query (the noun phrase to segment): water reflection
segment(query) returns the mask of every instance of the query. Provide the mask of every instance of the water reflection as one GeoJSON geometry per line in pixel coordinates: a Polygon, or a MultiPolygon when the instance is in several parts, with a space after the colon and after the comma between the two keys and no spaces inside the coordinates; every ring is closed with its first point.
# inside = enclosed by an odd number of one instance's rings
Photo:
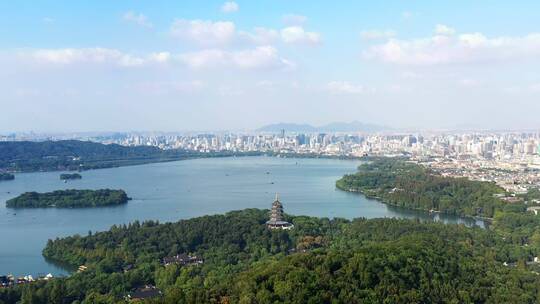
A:
{"type": "Polygon", "coordinates": [[[395,213],[399,214],[403,218],[415,219],[419,219],[423,221],[433,221],[442,222],[446,224],[462,224],[468,227],[475,227],[488,228],[489,222],[481,219],[469,217],[463,217],[442,213],[436,212],[432,212],[417,210],[413,210],[398,206],[387,205],[388,209],[395,213]]]}

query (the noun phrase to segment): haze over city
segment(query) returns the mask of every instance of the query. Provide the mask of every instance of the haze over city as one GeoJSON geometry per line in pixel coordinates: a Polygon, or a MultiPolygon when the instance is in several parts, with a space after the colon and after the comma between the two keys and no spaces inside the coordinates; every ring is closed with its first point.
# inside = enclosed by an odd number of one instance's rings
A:
{"type": "Polygon", "coordinates": [[[268,124],[283,122],[323,125],[328,123],[358,121],[398,128],[539,129],[537,114],[540,110],[540,29],[537,21],[540,2],[526,1],[520,5],[511,2],[469,1],[453,1],[451,5],[422,1],[348,2],[274,1],[204,1],[113,1],[91,2],[55,1],[5,1],[0,4],[0,102],[3,109],[0,129],[1,133],[34,131],[41,132],[158,130],[163,131],[201,130],[252,130],[268,124]]]}

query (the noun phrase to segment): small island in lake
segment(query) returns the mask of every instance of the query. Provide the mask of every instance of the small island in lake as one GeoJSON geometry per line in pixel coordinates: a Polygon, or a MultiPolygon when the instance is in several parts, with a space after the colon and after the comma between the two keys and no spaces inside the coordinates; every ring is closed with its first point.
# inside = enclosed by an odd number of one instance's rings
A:
{"type": "Polygon", "coordinates": [[[4,181],[13,180],[15,179],[15,176],[14,175],[10,173],[6,173],[0,172],[0,181],[4,181]]]}
{"type": "Polygon", "coordinates": [[[65,174],[61,174],[60,177],[61,180],[71,180],[82,179],[82,175],[81,175],[77,173],[71,173],[73,174],[67,173],[63,173],[65,174]]]}
{"type": "Polygon", "coordinates": [[[78,190],[73,189],[69,190],[59,190],[45,193],[29,192],[24,193],[10,200],[6,201],[6,207],[11,208],[46,208],[50,207],[63,208],[73,208],[94,207],[111,206],[125,204],[129,199],[125,191],[121,190],[102,189],[98,190],[78,190]]]}

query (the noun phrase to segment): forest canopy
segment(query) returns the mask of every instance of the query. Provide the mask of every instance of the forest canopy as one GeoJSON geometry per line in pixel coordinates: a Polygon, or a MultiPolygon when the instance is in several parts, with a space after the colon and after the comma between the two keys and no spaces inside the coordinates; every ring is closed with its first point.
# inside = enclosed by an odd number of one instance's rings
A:
{"type": "Polygon", "coordinates": [[[148,284],[154,285],[163,292],[163,296],[145,303],[504,303],[533,303],[538,300],[540,280],[527,263],[536,253],[533,249],[516,245],[488,229],[397,219],[359,219],[351,220],[287,216],[287,220],[295,224],[295,228],[288,231],[267,229],[264,224],[268,217],[268,210],[247,209],[221,215],[205,216],[173,223],[137,222],[127,225],[113,226],[109,231],[50,240],[43,252],[45,257],[75,266],[86,265],[89,269],[71,276],[0,291],[0,299],[9,304],[22,299],[22,303],[124,303],[123,297],[134,289],[148,284]],[[164,257],[187,253],[204,259],[204,264],[192,266],[175,265],[165,266],[160,262],[164,257]],[[503,266],[504,262],[515,262],[517,267],[503,266]]]}
{"type": "Polygon", "coordinates": [[[340,190],[362,193],[367,196],[379,199],[388,204],[414,209],[419,209],[429,211],[439,211],[445,213],[462,216],[476,216],[492,218],[497,210],[504,210],[505,204],[496,194],[505,194],[505,190],[490,182],[474,181],[464,178],[445,177],[435,173],[429,169],[417,164],[407,162],[401,159],[381,158],[361,165],[355,174],[346,175],[335,183],[340,190]]]}
{"type": "Polygon", "coordinates": [[[60,179],[63,180],[71,180],[82,179],[82,175],[81,175],[77,173],[64,173],[60,175],[60,179]]]}
{"type": "Polygon", "coordinates": [[[121,190],[102,189],[98,190],[79,190],[72,189],[68,190],[59,190],[45,193],[29,192],[24,193],[10,200],[6,201],[6,207],[11,208],[46,208],[48,207],[63,208],[98,207],[125,204],[129,199],[125,191],[121,190]]]}
{"type": "Polygon", "coordinates": [[[87,141],[68,140],[60,141],[46,141],[40,142],[20,141],[0,142],[0,170],[12,172],[24,172],[70,170],[84,170],[115,167],[148,163],[172,161],[200,157],[216,157],[238,155],[253,155],[259,153],[255,152],[238,153],[232,152],[217,152],[203,153],[178,149],[164,150],[154,146],[124,146],[116,144],[104,144],[87,141]]]}

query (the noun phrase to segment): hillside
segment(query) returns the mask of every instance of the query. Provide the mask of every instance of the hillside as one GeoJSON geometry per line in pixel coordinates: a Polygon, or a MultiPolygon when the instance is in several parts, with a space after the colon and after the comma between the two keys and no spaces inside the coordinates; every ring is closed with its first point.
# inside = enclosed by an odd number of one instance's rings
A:
{"type": "Polygon", "coordinates": [[[129,165],[178,160],[197,157],[229,156],[235,154],[227,152],[203,153],[181,150],[164,150],[151,146],[138,146],[130,147],[113,144],[104,144],[86,141],[66,140],[64,141],[54,141],[34,142],[24,141],[0,142],[0,171],[22,172],[68,170],[83,170],[114,167],[129,165]]]}
{"type": "Polygon", "coordinates": [[[144,303],[533,303],[537,300],[540,280],[523,261],[530,260],[533,246],[526,247],[514,245],[490,230],[438,223],[424,223],[412,220],[384,219],[357,219],[352,221],[301,216],[287,217],[296,227],[289,231],[271,231],[264,226],[268,214],[266,210],[249,209],[220,215],[206,216],[172,223],[136,222],[129,225],[113,226],[109,231],[50,240],[43,252],[46,257],[75,266],[86,265],[87,270],[71,276],[0,291],[0,302],[15,303],[23,299],[22,303],[121,303],[126,294],[138,287],[151,284],[163,291],[163,297],[144,303]],[[183,254],[199,257],[203,263],[193,265],[162,265],[163,258],[183,254]],[[518,267],[505,267],[502,262],[518,261],[518,267]]]}
{"type": "MultiPolygon", "coordinates": [[[[438,211],[449,214],[463,216],[476,216],[492,218],[497,211],[502,211],[505,207],[504,202],[495,196],[499,194],[504,194],[504,190],[493,183],[476,181],[472,181],[466,178],[455,178],[441,176],[417,164],[409,163],[403,160],[387,158],[376,159],[369,163],[365,163],[360,166],[357,173],[346,175],[336,182],[336,187],[344,191],[359,192],[369,197],[377,198],[388,204],[413,209],[418,209],[428,211],[438,211]]],[[[515,204],[514,207],[524,211],[525,206],[515,204]]]]}

